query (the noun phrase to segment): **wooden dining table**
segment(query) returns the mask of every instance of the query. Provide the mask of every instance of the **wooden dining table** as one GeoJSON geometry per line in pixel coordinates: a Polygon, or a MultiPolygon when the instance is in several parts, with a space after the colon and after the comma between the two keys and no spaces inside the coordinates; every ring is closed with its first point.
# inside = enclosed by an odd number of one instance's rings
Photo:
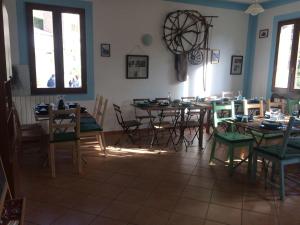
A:
{"type": "MultiPolygon", "coordinates": [[[[180,120],[181,124],[183,124],[185,120],[185,112],[188,107],[191,110],[199,110],[199,117],[200,115],[199,122],[199,142],[198,142],[200,149],[203,149],[203,138],[204,118],[207,112],[211,110],[211,104],[205,103],[191,102],[191,104],[183,104],[179,103],[177,104],[161,105],[157,103],[151,104],[153,103],[140,105],[138,104],[132,104],[132,106],[145,111],[147,112],[149,116],[151,116],[153,111],[159,111],[159,112],[176,110],[180,111],[180,120]]],[[[183,140],[184,136],[184,127],[180,126],[180,135],[179,140],[183,140]]],[[[209,112],[208,118],[210,118],[210,114],[209,112]]]]}

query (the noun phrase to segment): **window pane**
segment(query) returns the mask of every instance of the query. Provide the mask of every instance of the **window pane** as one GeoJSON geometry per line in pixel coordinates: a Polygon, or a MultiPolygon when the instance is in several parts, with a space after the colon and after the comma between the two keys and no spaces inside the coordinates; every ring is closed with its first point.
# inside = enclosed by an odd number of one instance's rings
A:
{"type": "Polygon", "coordinates": [[[291,25],[286,25],[282,26],[280,32],[280,36],[278,50],[276,74],[275,87],[278,88],[287,88],[288,86],[288,81],[290,70],[290,63],[292,47],[293,37],[294,28],[294,24],[289,24],[291,25]]]}
{"type": "Polygon", "coordinates": [[[295,76],[295,80],[294,89],[300,89],[300,36],[299,34],[299,39],[298,50],[296,66],[295,76]]]}
{"type": "Polygon", "coordinates": [[[52,11],[37,10],[33,10],[33,25],[34,29],[35,63],[37,88],[56,88],[55,73],[54,48],[53,26],[52,11]]]}
{"type": "Polygon", "coordinates": [[[80,15],[78,14],[62,13],[62,22],[63,44],[63,48],[64,70],[64,88],[81,88],[82,86],[81,61],[81,45],[80,40],[81,42],[80,31],[80,15]]]}

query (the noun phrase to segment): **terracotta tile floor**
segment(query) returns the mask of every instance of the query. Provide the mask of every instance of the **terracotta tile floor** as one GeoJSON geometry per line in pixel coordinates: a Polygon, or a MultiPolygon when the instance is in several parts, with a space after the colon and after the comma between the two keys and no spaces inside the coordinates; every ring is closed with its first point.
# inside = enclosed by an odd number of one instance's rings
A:
{"type": "MultiPolygon", "coordinates": [[[[57,171],[57,179],[51,179],[49,169],[42,166],[43,161],[39,153],[25,153],[22,159],[21,180],[21,194],[27,198],[26,225],[223,225],[300,225],[300,194],[299,187],[287,184],[288,196],[284,202],[280,201],[276,190],[269,189],[265,190],[263,182],[251,183],[248,178],[246,171],[246,166],[241,167],[231,178],[225,166],[221,164],[209,167],[210,142],[204,151],[199,150],[196,142],[193,147],[189,148],[187,152],[183,148],[177,152],[156,147],[148,149],[147,145],[140,148],[124,144],[120,147],[107,147],[110,151],[108,157],[104,157],[102,153],[97,152],[85,155],[84,175],[77,176],[72,166],[71,155],[68,150],[58,150],[56,159],[57,171]]],[[[82,150],[97,148],[97,144],[88,140],[82,143],[82,150]]],[[[112,134],[106,138],[109,144],[114,142],[115,138],[112,134]]],[[[225,152],[219,147],[220,157],[225,152]]],[[[148,139],[145,143],[149,143],[148,139]]]]}

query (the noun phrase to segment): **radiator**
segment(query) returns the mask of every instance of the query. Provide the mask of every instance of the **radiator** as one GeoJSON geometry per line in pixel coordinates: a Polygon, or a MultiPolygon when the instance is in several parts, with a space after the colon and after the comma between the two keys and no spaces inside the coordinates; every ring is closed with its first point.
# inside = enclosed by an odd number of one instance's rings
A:
{"type": "Polygon", "coordinates": [[[57,96],[13,96],[12,98],[16,106],[16,108],[18,112],[21,124],[31,124],[36,123],[34,115],[34,107],[36,104],[43,103],[55,103],[57,100],[57,96]]]}

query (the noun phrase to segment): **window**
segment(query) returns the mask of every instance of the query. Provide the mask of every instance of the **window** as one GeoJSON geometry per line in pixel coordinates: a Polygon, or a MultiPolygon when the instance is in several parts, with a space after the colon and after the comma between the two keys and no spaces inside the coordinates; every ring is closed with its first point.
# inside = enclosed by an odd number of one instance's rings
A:
{"type": "Polygon", "coordinates": [[[85,13],[84,9],[64,7],[27,3],[27,19],[30,63],[31,89],[32,94],[56,94],[79,93],[86,93],[87,89],[86,80],[86,61],[85,17],[85,13]]]}
{"type": "Polygon", "coordinates": [[[294,19],[296,20],[283,21],[279,23],[278,28],[277,40],[274,69],[273,82],[273,91],[284,94],[294,93],[296,94],[300,94],[300,47],[299,43],[300,35],[300,19],[294,19]]]}

